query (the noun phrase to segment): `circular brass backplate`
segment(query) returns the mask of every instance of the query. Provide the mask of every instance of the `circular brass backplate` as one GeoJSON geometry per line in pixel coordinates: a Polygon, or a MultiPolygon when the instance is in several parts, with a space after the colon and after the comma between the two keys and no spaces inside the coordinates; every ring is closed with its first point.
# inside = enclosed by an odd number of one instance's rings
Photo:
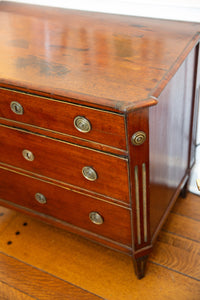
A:
{"type": "Polygon", "coordinates": [[[83,166],[82,173],[83,175],[87,180],[94,181],[98,178],[96,177],[98,177],[96,172],[92,167],[86,166],[84,168],[83,166]]]}
{"type": "Polygon", "coordinates": [[[14,111],[15,114],[22,115],[24,111],[23,112],[23,108],[21,104],[16,101],[14,101],[10,103],[10,107],[13,113],[14,111]]]}
{"type": "Polygon", "coordinates": [[[102,216],[97,212],[90,212],[89,217],[92,223],[97,224],[95,225],[99,225],[103,224],[104,220],[102,216]]]}
{"type": "Polygon", "coordinates": [[[89,120],[82,116],[77,116],[74,120],[74,125],[77,130],[83,133],[87,133],[90,132],[91,128],[91,124],[89,120]]]}
{"type": "Polygon", "coordinates": [[[132,144],[136,146],[142,145],[145,141],[146,140],[146,136],[145,132],[141,131],[137,131],[139,132],[134,133],[131,139],[132,144]]]}
{"type": "Polygon", "coordinates": [[[25,159],[29,161],[33,161],[34,160],[34,156],[32,152],[28,150],[26,150],[26,149],[22,151],[22,154],[25,159]]]}
{"type": "Polygon", "coordinates": [[[36,193],[35,196],[35,198],[39,203],[44,204],[47,202],[46,199],[46,198],[43,194],[39,193],[36,193]]]}

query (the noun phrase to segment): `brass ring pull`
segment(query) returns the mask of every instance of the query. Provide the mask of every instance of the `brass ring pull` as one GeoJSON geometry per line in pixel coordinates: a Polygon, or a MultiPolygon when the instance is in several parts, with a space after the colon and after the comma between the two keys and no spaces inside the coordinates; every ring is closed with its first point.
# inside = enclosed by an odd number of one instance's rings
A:
{"type": "Polygon", "coordinates": [[[29,161],[33,161],[34,160],[34,156],[32,152],[28,150],[26,150],[26,149],[22,151],[22,154],[25,159],[29,161]]]}
{"type": "Polygon", "coordinates": [[[18,115],[23,115],[24,111],[22,105],[16,101],[14,101],[10,103],[10,107],[12,111],[13,112],[18,115]]]}
{"type": "Polygon", "coordinates": [[[77,116],[74,120],[74,125],[77,130],[83,133],[87,133],[91,131],[91,124],[89,120],[82,116],[77,116]]]}
{"type": "Polygon", "coordinates": [[[94,181],[97,180],[97,176],[98,177],[96,172],[92,167],[86,166],[84,168],[83,166],[82,172],[83,176],[88,180],[90,181],[94,181]]]}
{"type": "Polygon", "coordinates": [[[103,224],[104,220],[102,216],[97,212],[90,212],[89,217],[92,223],[97,224],[95,225],[99,225],[103,224]]]}

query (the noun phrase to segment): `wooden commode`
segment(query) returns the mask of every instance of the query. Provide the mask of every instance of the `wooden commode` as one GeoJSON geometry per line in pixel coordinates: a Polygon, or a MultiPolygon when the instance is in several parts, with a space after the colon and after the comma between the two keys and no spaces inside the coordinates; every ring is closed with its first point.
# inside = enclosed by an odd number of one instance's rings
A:
{"type": "Polygon", "coordinates": [[[132,256],[136,274],[141,279],[144,275],[146,261],[158,234],[170,210],[180,193],[184,196],[191,168],[194,163],[196,124],[200,84],[200,65],[199,60],[200,24],[96,13],[11,3],[2,1],[0,7],[0,205],[12,208],[39,218],[47,222],[83,236],[98,243],[132,256]]]}

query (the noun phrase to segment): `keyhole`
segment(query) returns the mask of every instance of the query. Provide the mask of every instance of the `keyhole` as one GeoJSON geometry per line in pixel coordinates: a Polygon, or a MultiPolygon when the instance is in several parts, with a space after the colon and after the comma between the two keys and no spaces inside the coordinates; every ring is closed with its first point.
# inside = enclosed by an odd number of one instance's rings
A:
{"type": "Polygon", "coordinates": [[[14,108],[16,112],[19,112],[20,108],[16,105],[15,104],[14,108]]]}
{"type": "Polygon", "coordinates": [[[23,113],[23,108],[20,103],[19,103],[15,101],[11,102],[10,106],[12,111],[17,114],[20,115],[24,114],[23,113]]]}
{"type": "Polygon", "coordinates": [[[34,160],[34,156],[32,152],[28,150],[23,150],[23,152],[22,153],[24,158],[29,161],[33,161],[34,160]]]}

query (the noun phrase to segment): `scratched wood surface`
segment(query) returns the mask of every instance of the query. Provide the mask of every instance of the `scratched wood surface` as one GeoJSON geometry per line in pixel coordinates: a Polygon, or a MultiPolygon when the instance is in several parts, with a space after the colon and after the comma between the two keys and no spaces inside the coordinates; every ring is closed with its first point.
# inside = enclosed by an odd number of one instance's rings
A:
{"type": "Polygon", "coordinates": [[[133,269],[131,259],[125,255],[105,248],[82,238],[33,219],[27,216],[2,207],[0,209],[0,298],[9,300],[16,299],[91,299],[128,300],[152,299],[167,300],[200,300],[200,294],[200,207],[200,198],[191,193],[184,199],[179,198],[168,219],[161,233],[148,262],[146,277],[141,280],[136,279],[133,269]]]}
{"type": "Polygon", "coordinates": [[[200,24],[196,23],[180,22],[103,14],[51,8],[45,8],[11,3],[2,1],[0,5],[0,38],[1,42],[0,55],[1,59],[0,78],[1,86],[15,86],[30,90],[49,94],[52,98],[57,95],[71,98],[83,104],[88,103],[98,107],[106,107],[112,110],[121,111],[144,105],[143,103],[154,104],[161,91],[199,39],[200,24]]]}

